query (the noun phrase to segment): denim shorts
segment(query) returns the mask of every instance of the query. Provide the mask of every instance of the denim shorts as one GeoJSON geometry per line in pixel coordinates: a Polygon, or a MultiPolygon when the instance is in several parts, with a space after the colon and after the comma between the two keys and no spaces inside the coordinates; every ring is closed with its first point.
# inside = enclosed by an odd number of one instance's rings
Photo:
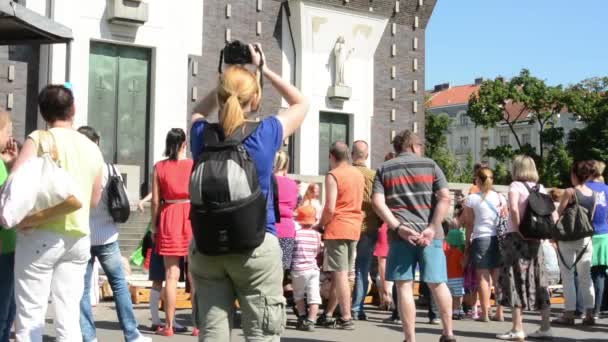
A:
{"type": "Polygon", "coordinates": [[[472,241],[471,248],[471,255],[472,261],[476,269],[493,269],[499,267],[499,251],[498,240],[496,236],[491,237],[483,237],[477,238],[472,241]]]}
{"type": "Polygon", "coordinates": [[[390,241],[390,245],[386,268],[386,278],[390,281],[411,281],[415,279],[415,272],[417,264],[420,268],[421,276],[421,280],[427,283],[447,283],[447,271],[446,260],[443,248],[443,240],[439,239],[434,239],[430,245],[425,247],[413,245],[406,241],[402,240],[394,240],[390,241]]]}

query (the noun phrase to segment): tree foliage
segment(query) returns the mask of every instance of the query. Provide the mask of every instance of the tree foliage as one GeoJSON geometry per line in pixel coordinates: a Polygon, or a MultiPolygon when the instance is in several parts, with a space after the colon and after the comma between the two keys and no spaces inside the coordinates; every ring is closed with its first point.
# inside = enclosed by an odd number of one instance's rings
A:
{"type": "MultiPolygon", "coordinates": [[[[476,125],[480,125],[488,128],[503,125],[508,127],[516,142],[515,146],[500,146],[487,151],[485,156],[493,158],[500,164],[507,162],[518,154],[525,154],[535,159],[543,182],[548,185],[562,185],[556,180],[563,179],[563,174],[556,175],[553,166],[558,165],[566,165],[569,161],[563,153],[565,146],[563,142],[565,136],[553,127],[559,114],[563,112],[570,100],[568,93],[561,85],[555,86],[549,86],[542,80],[531,75],[529,71],[525,69],[519,75],[506,82],[501,77],[483,82],[478,93],[472,95],[469,102],[469,108],[467,114],[476,125]],[[524,144],[518,133],[517,126],[526,124],[534,125],[539,133],[538,150],[529,144],[524,144]]],[[[502,165],[499,171],[505,177],[509,174],[506,166],[502,165]]]]}
{"type": "Polygon", "coordinates": [[[568,139],[567,148],[570,155],[574,156],[574,160],[584,160],[591,159],[608,161],[608,77],[586,79],[578,84],[569,88],[569,106],[570,110],[578,114],[581,121],[585,123],[585,127],[571,131],[568,139]]]}
{"type": "Polygon", "coordinates": [[[437,163],[444,173],[449,182],[457,181],[458,169],[458,163],[457,161],[447,147],[447,139],[446,134],[451,123],[449,116],[445,114],[436,115],[427,111],[425,119],[426,120],[425,133],[425,138],[426,142],[425,146],[426,152],[426,156],[432,159],[437,163]]]}

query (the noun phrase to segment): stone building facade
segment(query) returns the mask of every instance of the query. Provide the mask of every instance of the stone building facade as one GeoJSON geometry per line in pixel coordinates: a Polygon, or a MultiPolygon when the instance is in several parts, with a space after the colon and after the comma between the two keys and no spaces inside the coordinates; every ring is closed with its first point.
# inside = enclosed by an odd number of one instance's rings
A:
{"type": "MultiPolygon", "coordinates": [[[[271,68],[301,89],[311,102],[311,109],[302,129],[285,144],[293,159],[293,173],[317,175],[327,171],[327,147],[334,139],[369,141],[371,150],[370,166],[377,167],[391,148],[390,139],[401,129],[410,129],[424,134],[425,29],[437,0],[288,0],[180,0],[179,5],[170,1],[128,0],[88,0],[85,7],[80,0],[49,1],[45,0],[20,0],[21,4],[72,29],[74,36],[70,52],[63,46],[38,46],[0,47],[0,106],[7,107],[9,97],[17,138],[22,139],[31,131],[44,125],[37,114],[36,94],[46,83],[63,83],[68,73],[77,101],[76,125],[91,124],[102,131],[102,149],[107,160],[119,164],[129,180],[131,194],[136,197],[148,191],[148,181],[154,162],[161,159],[166,131],[174,127],[188,128],[191,109],[217,84],[219,53],[228,39],[262,43],[271,68]],[[346,64],[345,79],[353,94],[347,98],[332,98],[332,50],[338,37],[344,37],[347,48],[353,52],[346,64]],[[9,81],[9,69],[14,78],[9,81]]],[[[266,81],[261,116],[277,113],[287,106],[266,81]]]]}

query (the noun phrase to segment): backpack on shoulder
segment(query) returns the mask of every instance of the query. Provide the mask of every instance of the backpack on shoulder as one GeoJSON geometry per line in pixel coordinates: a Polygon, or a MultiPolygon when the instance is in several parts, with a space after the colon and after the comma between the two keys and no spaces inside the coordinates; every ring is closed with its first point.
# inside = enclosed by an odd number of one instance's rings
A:
{"type": "Polygon", "coordinates": [[[534,187],[530,187],[526,182],[522,182],[529,192],[528,202],[520,225],[519,230],[523,237],[529,239],[549,239],[553,238],[554,223],[552,214],[556,209],[552,199],[549,195],[540,192],[540,185],[535,185],[534,187]]]}
{"type": "Polygon", "coordinates": [[[190,217],[197,250],[206,255],[219,255],[249,251],[261,245],[264,241],[266,228],[267,202],[259,183],[255,162],[249,155],[243,145],[243,141],[254,132],[259,124],[246,122],[233,136],[225,137],[219,124],[207,124],[203,131],[204,150],[194,165],[190,181],[190,194],[191,208],[190,217]]]}
{"type": "Polygon", "coordinates": [[[109,178],[106,190],[108,194],[108,204],[107,202],[108,209],[115,223],[126,223],[130,215],[130,205],[124,182],[121,176],[116,170],[115,165],[107,164],[109,178]]]}

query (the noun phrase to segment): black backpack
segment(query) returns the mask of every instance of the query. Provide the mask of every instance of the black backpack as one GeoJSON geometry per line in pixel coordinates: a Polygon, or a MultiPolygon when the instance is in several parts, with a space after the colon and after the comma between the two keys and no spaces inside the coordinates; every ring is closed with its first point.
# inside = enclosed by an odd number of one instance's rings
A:
{"type": "Polygon", "coordinates": [[[528,200],[524,215],[519,227],[519,230],[523,237],[530,239],[550,239],[553,237],[554,223],[552,214],[555,210],[555,206],[552,199],[548,194],[540,193],[540,186],[538,184],[531,188],[526,182],[522,182],[529,192],[528,200]]]}
{"type": "Polygon", "coordinates": [[[255,163],[244,148],[243,143],[257,127],[258,123],[247,122],[230,137],[225,137],[219,124],[206,124],[203,134],[204,150],[194,165],[190,181],[190,194],[191,208],[190,217],[197,250],[206,255],[218,255],[244,252],[254,249],[264,242],[266,227],[267,202],[260,186],[255,163]]]}
{"type": "Polygon", "coordinates": [[[107,204],[109,212],[115,223],[126,223],[130,215],[130,205],[124,183],[123,179],[117,172],[114,166],[110,164],[107,164],[108,172],[108,181],[106,190],[108,203],[107,204]]]}

